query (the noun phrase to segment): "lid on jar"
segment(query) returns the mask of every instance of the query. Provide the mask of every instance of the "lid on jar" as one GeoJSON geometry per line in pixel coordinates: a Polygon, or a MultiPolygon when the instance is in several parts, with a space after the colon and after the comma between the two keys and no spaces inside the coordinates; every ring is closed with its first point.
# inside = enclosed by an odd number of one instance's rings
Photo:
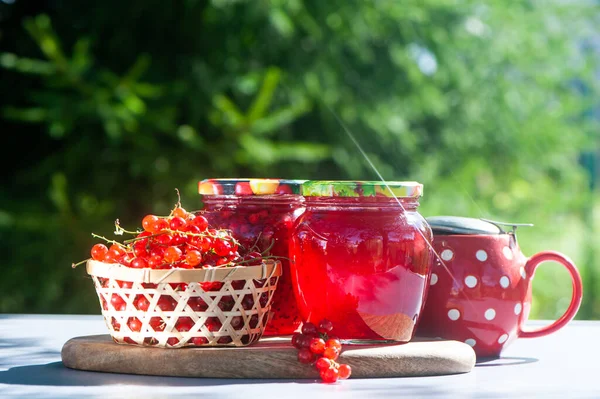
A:
{"type": "Polygon", "coordinates": [[[198,187],[199,194],[206,195],[232,195],[243,196],[272,195],[300,194],[300,188],[304,180],[265,179],[251,178],[244,179],[240,178],[227,178],[223,179],[206,179],[199,182],[198,187]]]}
{"type": "Polygon", "coordinates": [[[435,216],[425,218],[435,235],[496,235],[508,233],[501,227],[506,226],[512,228],[513,234],[519,226],[533,226],[533,224],[521,223],[510,223],[494,221],[489,220],[455,216],[435,216]]]}
{"type": "Polygon", "coordinates": [[[422,196],[423,189],[423,185],[417,182],[377,181],[305,181],[302,185],[301,190],[303,195],[309,197],[388,197],[411,198],[418,198],[422,196]]]}

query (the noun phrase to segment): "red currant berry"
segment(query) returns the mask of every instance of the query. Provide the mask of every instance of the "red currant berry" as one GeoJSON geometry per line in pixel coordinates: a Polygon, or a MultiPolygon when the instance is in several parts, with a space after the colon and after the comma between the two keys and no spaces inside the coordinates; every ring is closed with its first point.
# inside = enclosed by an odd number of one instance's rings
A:
{"type": "Polygon", "coordinates": [[[169,221],[169,226],[171,230],[178,230],[183,231],[185,228],[187,223],[185,219],[181,217],[175,216],[169,221]]]}
{"type": "Polygon", "coordinates": [[[179,332],[185,332],[189,331],[193,328],[194,324],[193,320],[189,317],[182,317],[176,322],[175,327],[179,332]]]}
{"type": "Polygon", "coordinates": [[[126,255],[126,253],[125,249],[121,246],[113,243],[109,249],[109,252],[113,251],[112,252],[118,257],[122,257],[120,256],[126,255]]]}
{"type": "Polygon", "coordinates": [[[298,361],[301,363],[307,364],[312,363],[313,359],[313,354],[310,350],[306,348],[303,348],[298,351],[298,361]]]}
{"type": "Polygon", "coordinates": [[[172,237],[170,244],[172,246],[178,246],[184,244],[188,242],[188,238],[186,235],[180,234],[174,234],[172,237]]]}
{"type": "Polygon", "coordinates": [[[173,216],[185,219],[188,217],[188,213],[184,208],[177,206],[172,212],[173,216]]]}
{"type": "Polygon", "coordinates": [[[335,338],[331,338],[326,341],[325,346],[329,348],[332,348],[338,352],[338,353],[341,352],[342,346],[340,340],[335,338]]]}
{"type": "MultiPolygon", "coordinates": [[[[187,224],[183,231],[187,233],[196,234],[200,234],[201,232],[201,230],[196,226],[191,224],[187,224]]],[[[197,238],[193,236],[189,236],[190,239],[195,238],[197,238]]]]}
{"type": "Polygon", "coordinates": [[[310,351],[315,354],[321,354],[324,352],[325,348],[325,341],[321,338],[312,338],[310,342],[310,351]]]}
{"type": "Polygon", "coordinates": [[[130,318],[128,322],[128,327],[129,327],[131,331],[137,332],[141,331],[142,325],[141,321],[137,318],[130,318]]]}
{"type": "Polygon", "coordinates": [[[327,319],[322,319],[318,326],[318,331],[321,333],[325,334],[331,332],[333,329],[333,323],[327,319]]]}
{"type": "Polygon", "coordinates": [[[149,268],[156,269],[158,268],[164,263],[163,258],[162,256],[154,255],[155,256],[151,256],[147,261],[147,265],[149,268]]]}
{"type": "Polygon", "coordinates": [[[337,381],[339,377],[339,373],[337,369],[332,367],[324,370],[320,372],[321,379],[325,382],[328,383],[333,383],[337,381]]]}
{"type": "Polygon", "coordinates": [[[197,250],[188,250],[185,256],[186,263],[191,266],[194,267],[199,265],[202,261],[202,254],[197,250]]]}
{"type": "Polygon", "coordinates": [[[139,240],[141,241],[137,241],[132,245],[133,249],[133,252],[136,257],[144,257],[148,256],[147,246],[147,242],[142,242],[147,240],[139,240]]]}
{"type": "Polygon", "coordinates": [[[133,283],[129,281],[123,281],[117,280],[117,283],[119,287],[126,289],[131,289],[133,285],[133,283]]]}
{"type": "Polygon", "coordinates": [[[91,256],[93,260],[99,261],[103,261],[105,257],[108,252],[108,248],[103,244],[96,244],[92,247],[91,252],[91,256]]]}
{"type": "Polygon", "coordinates": [[[351,373],[352,371],[350,366],[346,364],[340,364],[338,370],[340,380],[341,379],[348,379],[351,375],[351,373]]]}
{"type": "Polygon", "coordinates": [[[136,299],[135,306],[138,310],[144,311],[148,311],[148,310],[150,303],[148,299],[144,296],[143,295],[136,299]]]}
{"type": "Polygon", "coordinates": [[[171,245],[172,237],[170,234],[161,234],[155,237],[155,239],[156,243],[159,245],[167,246],[171,245]]]}
{"type": "Polygon", "coordinates": [[[150,320],[149,324],[152,329],[157,332],[164,331],[165,325],[165,323],[162,318],[158,317],[152,317],[150,320]]]}
{"type": "Polygon", "coordinates": [[[139,268],[139,269],[143,268],[147,268],[148,266],[147,262],[144,258],[136,257],[131,262],[130,266],[133,268],[139,268]]]}
{"type": "Polygon", "coordinates": [[[332,364],[330,360],[330,359],[323,357],[319,357],[316,362],[315,365],[316,368],[320,371],[330,368],[332,364]]]}
{"type": "Polygon", "coordinates": [[[164,258],[167,263],[173,263],[179,261],[182,256],[182,251],[178,247],[173,246],[169,247],[165,250],[164,258]]]}
{"type": "Polygon", "coordinates": [[[291,339],[291,341],[292,345],[298,349],[300,349],[303,347],[302,342],[304,335],[300,333],[294,333],[291,339]]]}
{"type": "Polygon", "coordinates": [[[236,316],[232,318],[230,324],[233,329],[238,330],[242,328],[244,323],[243,320],[244,319],[240,316],[236,316]]]}
{"type": "Polygon", "coordinates": [[[144,230],[151,233],[155,232],[154,227],[154,225],[158,219],[159,218],[153,215],[148,215],[143,218],[142,222],[142,226],[144,230]]]}
{"type": "Polygon", "coordinates": [[[156,307],[163,311],[172,311],[174,310],[176,306],[176,302],[174,301],[172,297],[163,295],[159,298],[156,307]]]}
{"type": "Polygon", "coordinates": [[[163,218],[158,218],[154,223],[152,226],[152,232],[154,233],[158,233],[165,229],[169,229],[169,224],[167,220],[163,218]]]}
{"type": "Polygon", "coordinates": [[[192,224],[196,226],[202,231],[206,230],[208,226],[208,221],[204,216],[200,215],[196,215],[191,222],[192,224]]]}
{"type": "Polygon", "coordinates": [[[223,257],[227,256],[232,249],[232,247],[231,242],[221,238],[216,238],[213,244],[213,249],[215,253],[219,256],[223,257]]]}
{"type": "Polygon", "coordinates": [[[331,360],[335,360],[338,358],[339,354],[340,353],[336,350],[330,347],[326,347],[323,352],[323,356],[331,360]]]}
{"type": "Polygon", "coordinates": [[[305,322],[307,323],[303,323],[302,329],[302,333],[306,335],[317,335],[318,333],[317,327],[312,323],[310,322],[305,322]]]}
{"type": "Polygon", "coordinates": [[[125,304],[125,302],[122,298],[122,297],[117,294],[112,294],[110,302],[114,309],[118,310],[121,306],[125,304]]]}
{"type": "Polygon", "coordinates": [[[208,344],[208,339],[204,337],[195,337],[191,339],[194,346],[202,346],[208,344]]]}

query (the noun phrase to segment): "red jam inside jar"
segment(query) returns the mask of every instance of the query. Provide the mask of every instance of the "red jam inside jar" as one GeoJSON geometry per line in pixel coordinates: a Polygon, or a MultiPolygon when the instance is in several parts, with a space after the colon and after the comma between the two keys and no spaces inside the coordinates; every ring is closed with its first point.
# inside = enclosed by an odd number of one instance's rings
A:
{"type": "Polygon", "coordinates": [[[422,191],[422,185],[410,182],[388,183],[391,191],[381,182],[334,182],[308,181],[303,186],[306,210],[297,221],[291,242],[292,276],[300,314],[304,320],[318,323],[322,319],[332,320],[334,327],[333,335],[346,340],[384,341],[407,342],[413,337],[418,320],[424,306],[431,270],[432,251],[431,247],[432,233],[424,218],[417,212],[418,200],[422,191]]]}
{"type": "Polygon", "coordinates": [[[289,258],[289,242],[295,220],[303,211],[304,198],[299,194],[301,181],[268,179],[209,179],[199,182],[199,191],[203,196],[203,213],[212,227],[230,229],[233,235],[240,243],[240,255],[244,252],[268,252],[269,255],[277,257],[282,262],[282,273],[271,304],[271,317],[262,336],[288,335],[297,330],[301,322],[298,312],[292,286],[289,258]]]}

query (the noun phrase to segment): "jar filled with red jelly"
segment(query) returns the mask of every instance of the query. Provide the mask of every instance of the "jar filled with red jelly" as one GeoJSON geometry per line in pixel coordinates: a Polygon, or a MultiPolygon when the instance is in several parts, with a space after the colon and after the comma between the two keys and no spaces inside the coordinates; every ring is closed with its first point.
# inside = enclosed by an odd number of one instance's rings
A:
{"type": "Polygon", "coordinates": [[[257,254],[275,257],[282,262],[282,273],[271,306],[271,317],[263,335],[268,336],[292,334],[299,327],[301,320],[298,313],[292,286],[289,259],[289,242],[295,220],[304,210],[304,199],[300,192],[301,180],[259,179],[209,179],[199,182],[199,192],[202,196],[203,206],[202,212],[212,227],[230,229],[240,244],[240,255],[257,254]]]}
{"type": "Polygon", "coordinates": [[[302,186],[306,210],[297,220],[290,247],[292,278],[300,314],[303,320],[317,323],[323,319],[332,320],[334,328],[333,335],[348,341],[382,341],[407,342],[412,338],[424,305],[431,272],[433,253],[431,248],[432,232],[426,221],[417,211],[423,186],[417,182],[337,181],[307,181],[302,186]]]}

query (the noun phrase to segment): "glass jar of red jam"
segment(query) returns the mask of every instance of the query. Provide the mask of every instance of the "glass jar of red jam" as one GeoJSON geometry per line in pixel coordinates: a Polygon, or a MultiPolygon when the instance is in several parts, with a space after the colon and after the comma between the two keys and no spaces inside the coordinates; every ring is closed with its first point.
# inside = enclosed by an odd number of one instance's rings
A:
{"type": "Polygon", "coordinates": [[[270,179],[208,179],[199,182],[199,192],[202,196],[203,204],[203,214],[213,228],[229,228],[241,246],[240,252],[257,252],[276,257],[282,261],[283,272],[274,295],[271,307],[271,317],[263,335],[268,336],[292,334],[301,324],[292,287],[289,260],[289,241],[295,220],[304,210],[304,198],[299,194],[301,181],[270,179]]]}
{"type": "Polygon", "coordinates": [[[345,340],[407,342],[413,337],[418,320],[423,308],[430,276],[433,252],[431,248],[432,232],[426,221],[417,211],[423,186],[415,182],[377,182],[307,181],[302,186],[306,210],[297,220],[290,247],[292,278],[300,314],[303,320],[317,323],[323,319],[332,320],[334,327],[333,335],[345,340]]]}

